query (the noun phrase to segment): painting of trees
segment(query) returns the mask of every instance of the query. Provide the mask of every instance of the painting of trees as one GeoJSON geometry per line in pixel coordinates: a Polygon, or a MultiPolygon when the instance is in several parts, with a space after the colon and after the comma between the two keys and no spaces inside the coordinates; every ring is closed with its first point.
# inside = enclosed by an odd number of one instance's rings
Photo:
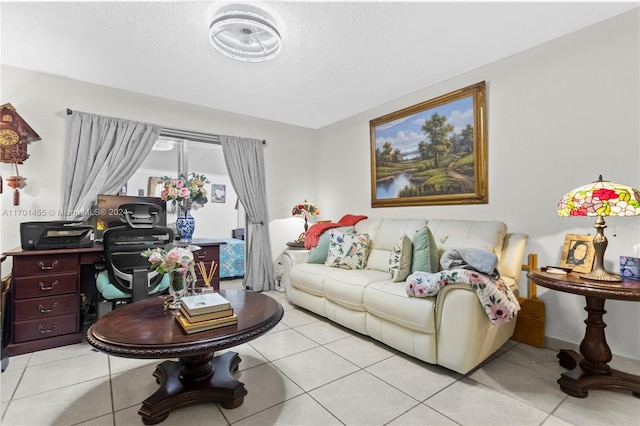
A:
{"type": "Polygon", "coordinates": [[[372,156],[372,207],[404,205],[487,203],[486,174],[486,142],[484,82],[477,84],[406,109],[370,121],[372,156]]]}

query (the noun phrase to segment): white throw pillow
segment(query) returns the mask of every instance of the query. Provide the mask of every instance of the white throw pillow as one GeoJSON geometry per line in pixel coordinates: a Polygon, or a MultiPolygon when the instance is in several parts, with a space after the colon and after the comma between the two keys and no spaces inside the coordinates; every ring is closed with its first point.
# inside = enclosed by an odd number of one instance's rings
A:
{"type": "Polygon", "coordinates": [[[349,234],[331,230],[329,249],[325,265],[332,267],[336,267],[344,269],[363,269],[366,265],[370,240],[368,234],[349,234]]]}
{"type": "Polygon", "coordinates": [[[411,271],[412,253],[412,241],[405,233],[398,241],[391,251],[389,259],[389,270],[392,281],[397,282],[404,281],[411,271]]]}

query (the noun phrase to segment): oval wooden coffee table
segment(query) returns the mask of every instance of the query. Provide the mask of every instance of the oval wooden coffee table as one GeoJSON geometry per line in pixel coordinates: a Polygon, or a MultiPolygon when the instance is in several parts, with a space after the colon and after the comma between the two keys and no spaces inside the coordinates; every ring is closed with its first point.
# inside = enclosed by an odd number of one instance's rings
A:
{"type": "Polygon", "coordinates": [[[174,311],[163,309],[163,297],[155,297],[121,307],[105,315],[90,327],[87,333],[87,341],[95,348],[110,355],[123,357],[152,359],[179,358],[179,362],[165,361],[158,365],[153,373],[161,387],[143,402],[139,412],[144,423],[148,425],[159,423],[167,418],[171,410],[193,403],[218,402],[225,408],[231,409],[241,405],[247,392],[243,384],[232,377],[241,360],[236,352],[228,352],[214,357],[214,352],[247,342],[258,337],[274,327],[284,315],[283,307],[274,299],[263,294],[236,290],[220,290],[221,294],[230,302],[238,319],[238,324],[191,334],[184,333],[174,318],[174,311]]]}

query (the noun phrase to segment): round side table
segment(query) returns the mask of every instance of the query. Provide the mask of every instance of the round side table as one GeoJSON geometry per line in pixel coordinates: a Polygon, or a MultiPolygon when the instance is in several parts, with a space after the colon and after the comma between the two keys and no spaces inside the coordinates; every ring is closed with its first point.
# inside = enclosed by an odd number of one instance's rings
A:
{"type": "Polygon", "coordinates": [[[585,335],[580,345],[580,354],[572,350],[561,350],[557,356],[561,365],[570,370],[562,374],[558,382],[562,390],[571,396],[583,398],[588,396],[588,389],[624,389],[631,390],[633,395],[640,398],[640,376],[634,375],[611,369],[608,364],[612,358],[612,354],[605,337],[605,324],[602,318],[606,312],[604,308],[606,299],[611,299],[629,301],[640,301],[640,282],[628,280],[617,282],[596,281],[582,278],[576,274],[557,275],[537,270],[528,272],[527,277],[537,284],[547,288],[563,292],[581,295],[585,297],[587,314],[585,335]]]}

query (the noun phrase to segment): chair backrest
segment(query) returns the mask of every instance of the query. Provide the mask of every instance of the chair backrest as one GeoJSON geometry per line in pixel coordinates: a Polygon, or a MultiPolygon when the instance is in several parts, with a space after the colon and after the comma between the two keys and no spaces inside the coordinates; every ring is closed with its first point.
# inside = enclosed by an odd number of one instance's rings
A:
{"type": "Polygon", "coordinates": [[[173,242],[174,233],[171,229],[164,227],[149,227],[148,222],[141,227],[135,227],[136,223],[128,221],[126,225],[108,228],[103,235],[103,243],[106,268],[111,283],[125,293],[131,293],[133,301],[144,299],[162,280],[163,276],[150,268],[151,266],[147,258],[142,256],[141,252],[150,248],[161,248],[173,242]]]}

